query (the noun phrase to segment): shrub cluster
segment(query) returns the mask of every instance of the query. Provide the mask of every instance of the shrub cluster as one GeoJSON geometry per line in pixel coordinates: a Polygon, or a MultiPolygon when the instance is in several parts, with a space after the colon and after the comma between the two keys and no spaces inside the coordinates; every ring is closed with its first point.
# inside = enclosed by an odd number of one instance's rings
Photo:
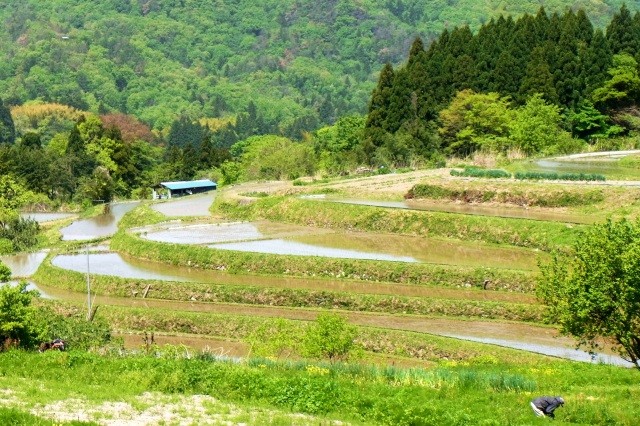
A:
{"type": "Polygon", "coordinates": [[[604,193],[600,188],[587,191],[568,191],[564,189],[546,192],[534,191],[498,191],[490,189],[451,189],[437,185],[425,184],[417,184],[405,194],[405,199],[418,199],[422,198],[437,199],[446,199],[468,203],[476,203],[495,202],[519,205],[547,207],[564,207],[588,205],[604,201],[604,193]]]}
{"type": "Polygon", "coordinates": [[[579,181],[605,181],[605,176],[598,174],[572,173],[542,172],[536,172],[531,171],[527,172],[515,172],[514,178],[520,180],[556,180],[579,181]]]}
{"type": "Polygon", "coordinates": [[[598,174],[580,173],[541,172],[537,171],[517,172],[513,175],[506,171],[498,169],[483,169],[475,167],[466,167],[461,171],[454,169],[450,171],[451,176],[464,177],[487,178],[513,178],[520,180],[555,180],[578,181],[604,181],[607,179],[602,175],[598,174]]]}
{"type": "Polygon", "coordinates": [[[466,167],[461,171],[453,169],[449,172],[453,176],[466,177],[489,178],[510,178],[512,177],[511,173],[503,170],[497,169],[483,169],[475,167],[466,167]]]}

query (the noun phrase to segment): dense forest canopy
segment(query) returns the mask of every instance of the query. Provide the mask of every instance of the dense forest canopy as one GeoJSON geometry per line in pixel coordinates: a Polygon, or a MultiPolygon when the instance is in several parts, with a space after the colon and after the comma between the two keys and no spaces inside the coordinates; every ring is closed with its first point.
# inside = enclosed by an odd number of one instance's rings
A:
{"type": "Polygon", "coordinates": [[[370,101],[365,133],[366,143],[376,152],[384,151],[387,158],[395,159],[408,147],[412,152],[442,153],[466,156],[481,149],[502,153],[516,148],[528,155],[576,150],[576,137],[590,141],[617,135],[636,134],[640,127],[640,79],[637,74],[640,55],[640,13],[633,14],[624,4],[604,30],[595,27],[583,10],[548,15],[542,7],[535,16],[526,14],[519,18],[503,17],[492,19],[473,33],[468,26],[445,29],[437,40],[426,47],[418,37],[412,45],[406,64],[394,70],[390,63],[384,66],[370,101]],[[435,135],[441,138],[439,146],[433,143],[435,135]]]}
{"type": "MultiPolygon", "coordinates": [[[[468,156],[479,150],[501,157],[579,152],[589,144],[607,148],[620,147],[640,134],[640,15],[635,11],[640,2],[612,10],[619,2],[586,2],[585,9],[554,11],[540,8],[538,2],[519,2],[514,12],[538,7],[530,15],[495,15],[512,9],[501,2],[430,2],[417,9],[418,2],[390,0],[385,3],[333,1],[321,5],[301,0],[261,4],[177,1],[117,1],[94,3],[64,0],[41,3],[32,1],[0,6],[3,21],[0,71],[0,252],[18,250],[33,244],[38,225],[19,218],[18,208],[46,208],[150,195],[150,187],[162,181],[210,178],[222,185],[248,179],[295,179],[302,176],[346,174],[361,169],[375,174],[396,168],[443,164],[447,156],[468,156]]],[[[544,2],[560,10],[562,3],[544,2]]]]}
{"type": "MultiPolygon", "coordinates": [[[[181,114],[193,119],[234,115],[245,110],[251,99],[269,125],[283,135],[296,135],[301,130],[314,130],[320,123],[331,124],[341,116],[364,112],[379,69],[385,62],[402,63],[414,37],[421,37],[426,44],[444,29],[467,24],[474,30],[500,14],[535,13],[542,2],[549,12],[564,11],[566,7],[583,8],[597,26],[604,26],[621,5],[623,0],[544,1],[471,1],[365,0],[357,2],[341,0],[318,2],[307,0],[229,1],[215,0],[105,0],[94,2],[71,0],[24,0],[3,2],[0,8],[0,90],[6,102],[13,105],[37,99],[64,104],[96,113],[120,112],[133,115],[154,129],[166,131],[181,114]]],[[[640,1],[626,1],[632,11],[640,7],[640,1]]]]}

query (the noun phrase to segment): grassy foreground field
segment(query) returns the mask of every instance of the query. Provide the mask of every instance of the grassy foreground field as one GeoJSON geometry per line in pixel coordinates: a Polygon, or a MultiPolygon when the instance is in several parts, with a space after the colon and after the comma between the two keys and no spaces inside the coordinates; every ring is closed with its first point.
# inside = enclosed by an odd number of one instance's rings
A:
{"type": "MultiPolygon", "coordinates": [[[[535,418],[527,402],[541,394],[563,395],[568,404],[557,411],[557,424],[636,424],[640,413],[634,402],[640,395],[637,370],[566,361],[525,352],[434,335],[431,330],[455,323],[459,334],[490,330],[497,336],[514,332],[530,342],[556,341],[553,325],[543,324],[542,308],[533,296],[537,271],[419,263],[411,264],[230,252],[193,245],[168,244],[146,240],[133,228],[172,220],[143,204],[125,216],[109,247],[125,255],[169,265],[228,274],[216,282],[166,282],[93,275],[92,284],[100,308],[96,315],[119,333],[168,335],[207,338],[242,346],[254,357],[221,360],[215,351],[202,352],[182,346],[138,346],[135,353],[125,352],[117,345],[98,354],[77,352],[33,354],[14,351],[0,355],[0,384],[7,409],[0,409],[0,423],[43,424],[94,422],[101,424],[277,424],[465,425],[542,424],[546,419],[535,418]],[[304,360],[294,345],[321,312],[337,312],[356,327],[358,352],[349,364],[304,360]],[[285,351],[264,346],[285,336],[293,344],[285,351]]],[[[277,224],[309,225],[339,232],[383,232],[397,236],[437,237],[542,253],[567,249],[585,222],[504,218],[500,213],[528,208],[544,216],[549,212],[598,220],[611,216],[635,216],[637,209],[638,189],[574,184],[517,183],[456,179],[432,171],[321,182],[297,187],[285,182],[252,183],[222,190],[207,221],[267,220],[277,224]],[[417,184],[430,186],[418,196],[435,203],[460,203],[450,194],[473,194],[470,204],[493,207],[498,214],[464,215],[446,212],[404,211],[369,206],[325,203],[297,197],[304,194],[399,201],[417,184]],[[561,204],[554,207],[538,205],[545,199],[561,204]]],[[[85,275],[56,268],[46,259],[33,280],[58,292],[67,302],[81,306],[85,299],[85,275]]],[[[61,252],[77,250],[80,245],[58,245],[61,252]]],[[[185,225],[199,222],[182,218],[185,225]]]]}
{"type": "Polygon", "coordinates": [[[562,394],[567,404],[558,411],[556,424],[592,425],[601,424],[635,425],[640,411],[635,401],[640,395],[637,372],[609,366],[581,364],[555,360],[503,363],[488,355],[474,363],[443,362],[431,368],[372,367],[353,364],[331,364],[250,359],[245,361],[221,360],[207,354],[184,359],[185,349],[172,347],[146,354],[123,356],[115,354],[101,355],[75,352],[35,354],[13,351],[0,356],[0,385],[3,389],[4,406],[12,406],[11,410],[0,410],[0,420],[14,424],[57,424],[71,420],[104,423],[115,420],[115,424],[256,424],[451,425],[542,424],[545,419],[535,419],[528,405],[528,401],[539,394],[562,394]],[[33,416],[57,421],[39,420],[33,416]]]}

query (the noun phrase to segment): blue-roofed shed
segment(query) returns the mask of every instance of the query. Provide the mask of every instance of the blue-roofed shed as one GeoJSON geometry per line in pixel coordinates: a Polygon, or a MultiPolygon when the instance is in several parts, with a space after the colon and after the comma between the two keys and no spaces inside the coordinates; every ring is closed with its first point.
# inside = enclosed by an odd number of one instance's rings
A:
{"type": "Polygon", "coordinates": [[[206,192],[217,189],[217,183],[207,179],[202,180],[185,181],[167,182],[161,182],[160,184],[153,188],[153,198],[160,198],[157,190],[162,189],[166,190],[168,198],[183,196],[206,192]]]}

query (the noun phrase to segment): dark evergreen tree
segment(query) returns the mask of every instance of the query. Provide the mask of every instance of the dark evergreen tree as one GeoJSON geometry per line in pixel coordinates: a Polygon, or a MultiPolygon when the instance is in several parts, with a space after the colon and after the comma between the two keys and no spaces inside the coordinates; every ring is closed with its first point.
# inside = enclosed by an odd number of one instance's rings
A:
{"type": "Polygon", "coordinates": [[[182,149],[182,168],[180,172],[179,176],[181,180],[190,180],[194,178],[195,174],[198,169],[199,161],[197,148],[195,147],[193,143],[189,143],[182,149]]]}
{"type": "Polygon", "coordinates": [[[505,50],[501,53],[491,74],[490,91],[497,92],[503,95],[515,97],[519,93],[520,82],[517,73],[514,73],[514,69],[518,68],[519,65],[514,57],[510,53],[510,52],[505,50]]]}
{"type": "Polygon", "coordinates": [[[382,127],[385,131],[393,134],[400,128],[405,121],[414,119],[417,114],[417,99],[415,93],[411,89],[408,72],[405,68],[396,73],[390,93],[386,117],[382,127]]]}
{"type": "Polygon", "coordinates": [[[612,66],[612,54],[605,36],[601,29],[597,29],[594,33],[594,35],[590,44],[581,57],[581,67],[582,75],[581,77],[585,87],[585,97],[588,98],[595,88],[600,87],[604,81],[608,79],[607,70],[612,66]]]}
{"type": "Polygon", "coordinates": [[[606,36],[613,54],[626,53],[633,56],[638,53],[638,41],[636,29],[634,21],[628,8],[623,4],[618,14],[615,14],[606,30],[606,36]]]}
{"type": "Polygon", "coordinates": [[[50,157],[43,149],[20,145],[12,145],[12,159],[11,164],[13,174],[21,178],[26,184],[27,188],[35,192],[48,193],[48,186],[44,183],[48,180],[49,166],[51,161],[50,157]]]}
{"type": "Polygon", "coordinates": [[[8,107],[4,105],[4,102],[0,98],[0,144],[15,144],[16,134],[15,127],[10,111],[8,107]]]}
{"type": "Polygon", "coordinates": [[[41,139],[39,134],[35,132],[27,132],[22,136],[21,140],[20,145],[25,148],[36,149],[41,149],[41,139]]]}
{"type": "MultiPolygon", "coordinates": [[[[395,75],[393,68],[389,62],[383,68],[380,75],[377,86],[374,90],[372,94],[368,109],[368,114],[365,126],[365,135],[372,137],[379,134],[379,131],[385,131],[386,125],[391,103],[391,97],[395,75]]],[[[373,145],[380,146],[382,141],[376,139],[372,139],[373,145]]]]}
{"type": "Polygon", "coordinates": [[[180,147],[184,147],[190,144],[197,144],[201,140],[205,130],[203,126],[196,122],[193,122],[190,118],[185,115],[181,115],[179,119],[175,120],[171,125],[168,136],[168,141],[169,145],[174,145],[180,147]]]}
{"type": "Polygon", "coordinates": [[[85,154],[85,143],[76,124],[72,129],[69,136],[67,145],[65,153],[70,156],[80,156],[85,154]]]}
{"type": "Polygon", "coordinates": [[[477,75],[477,70],[474,59],[468,54],[464,54],[456,58],[451,73],[451,84],[455,92],[465,89],[472,89],[474,88],[477,75]]]}
{"type": "Polygon", "coordinates": [[[420,60],[420,56],[425,53],[424,45],[421,38],[417,37],[412,44],[409,54],[408,58],[407,67],[412,67],[416,62],[420,60]]]}
{"type": "Polygon", "coordinates": [[[543,42],[551,40],[550,31],[550,20],[546,13],[545,9],[541,6],[536,15],[535,19],[536,39],[538,43],[543,43],[543,42]]]}
{"type": "Polygon", "coordinates": [[[322,101],[318,109],[318,114],[322,123],[328,124],[332,124],[336,121],[337,117],[337,112],[336,108],[333,103],[331,94],[329,93],[322,101]]]}
{"type": "Polygon", "coordinates": [[[473,85],[474,90],[481,92],[489,91],[491,86],[491,75],[501,51],[501,47],[498,42],[497,27],[495,20],[491,19],[488,23],[481,27],[476,37],[476,54],[475,52],[476,77],[473,85]]]}
{"type": "Polygon", "coordinates": [[[594,33],[594,29],[593,25],[582,8],[576,12],[576,38],[585,45],[589,45],[591,43],[594,33]]]}
{"type": "Polygon", "coordinates": [[[534,49],[530,56],[526,71],[520,87],[518,98],[519,102],[523,104],[531,96],[536,93],[540,93],[547,102],[557,104],[558,98],[555,88],[554,79],[546,59],[545,48],[541,46],[534,49]]]}
{"type": "Polygon", "coordinates": [[[431,90],[433,86],[434,75],[438,75],[439,71],[434,71],[431,67],[435,62],[429,60],[429,54],[423,50],[418,52],[413,60],[406,67],[408,83],[410,88],[411,96],[411,100],[413,103],[414,114],[422,120],[431,120],[435,117],[434,96],[431,90]]]}
{"type": "Polygon", "coordinates": [[[577,37],[578,29],[576,16],[570,9],[561,19],[561,34],[555,49],[555,63],[552,63],[555,86],[559,102],[562,106],[573,107],[580,99],[583,85],[580,79],[581,73],[581,66],[578,54],[578,41],[577,37]]]}

